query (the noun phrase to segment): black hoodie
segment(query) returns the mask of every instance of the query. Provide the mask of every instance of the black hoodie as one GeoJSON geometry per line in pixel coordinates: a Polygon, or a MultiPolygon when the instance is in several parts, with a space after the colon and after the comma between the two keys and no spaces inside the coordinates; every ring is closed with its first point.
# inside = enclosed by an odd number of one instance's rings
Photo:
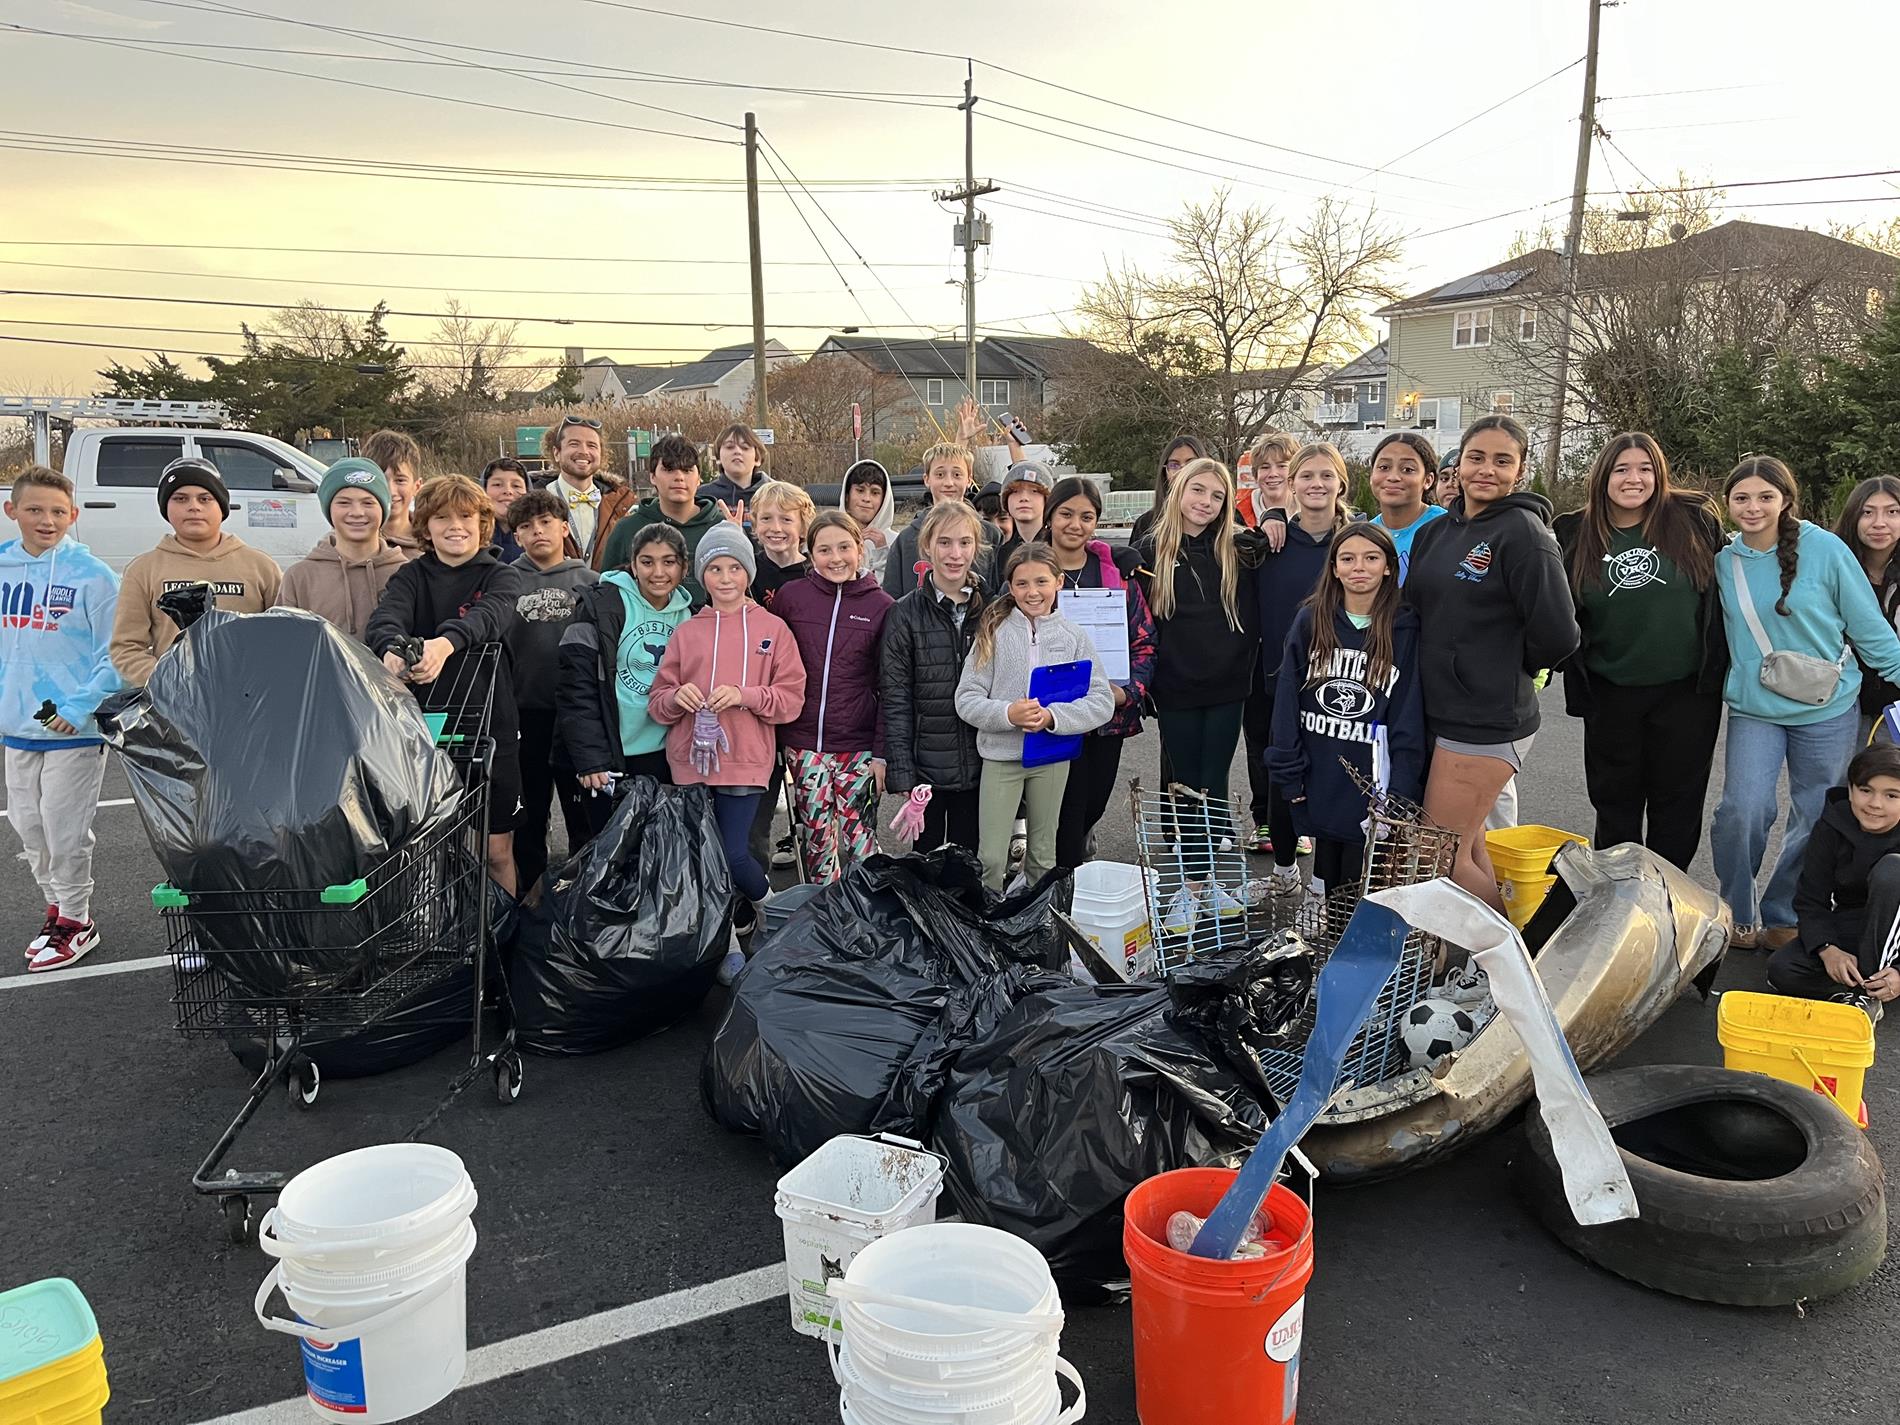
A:
{"type": "MultiPolygon", "coordinates": [[[[1157,660],[1150,696],[1156,710],[1194,709],[1244,701],[1255,684],[1255,669],[1260,652],[1258,595],[1255,587],[1260,551],[1253,546],[1258,537],[1251,531],[1236,531],[1240,567],[1235,599],[1239,629],[1232,627],[1220,597],[1221,573],[1210,530],[1183,539],[1174,570],[1174,609],[1167,618],[1155,616],[1157,660]]],[[[1141,564],[1135,575],[1152,610],[1154,606],[1154,542],[1152,534],[1134,543],[1141,564]]]]}
{"type": "Polygon", "coordinates": [[[1800,944],[1814,955],[1824,946],[1833,945],[1852,955],[1858,955],[1866,911],[1869,875],[1884,856],[1900,851],[1900,827],[1877,836],[1862,829],[1852,811],[1847,786],[1829,788],[1823,811],[1811,830],[1793,900],[1800,944]]]}
{"type": "Polygon", "coordinates": [[[1414,538],[1403,594],[1421,619],[1420,670],[1427,723],[1433,737],[1488,745],[1519,740],[1535,733],[1540,724],[1534,675],[1558,664],[1577,648],[1580,637],[1571,593],[1556,540],[1549,529],[1550,505],[1542,496],[1525,492],[1506,496],[1467,519],[1461,499],[1452,501],[1446,517],[1428,522],[1414,538]]]}
{"type": "Polygon", "coordinates": [[[409,635],[447,638],[457,650],[446,662],[434,685],[418,685],[414,692],[426,708],[438,706],[430,698],[454,697],[467,651],[491,642],[502,646],[492,697],[490,725],[498,756],[504,757],[518,750],[519,728],[513,685],[510,635],[516,625],[516,601],[529,588],[517,567],[500,563],[489,550],[457,566],[447,566],[430,551],[406,563],[391,577],[365,629],[364,642],[379,656],[390,652],[398,638],[409,635]]]}

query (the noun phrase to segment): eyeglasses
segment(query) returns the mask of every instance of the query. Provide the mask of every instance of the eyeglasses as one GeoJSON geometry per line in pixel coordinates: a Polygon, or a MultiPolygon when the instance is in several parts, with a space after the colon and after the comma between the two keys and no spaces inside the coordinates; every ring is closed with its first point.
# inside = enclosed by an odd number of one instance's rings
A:
{"type": "Polygon", "coordinates": [[[1164,461],[1163,469],[1169,473],[1175,473],[1182,469],[1187,462],[1178,460],[1171,460],[1164,461]]]}
{"type": "Polygon", "coordinates": [[[598,432],[603,428],[600,420],[571,415],[567,415],[562,418],[557,429],[563,430],[571,426],[582,426],[598,432]]]}

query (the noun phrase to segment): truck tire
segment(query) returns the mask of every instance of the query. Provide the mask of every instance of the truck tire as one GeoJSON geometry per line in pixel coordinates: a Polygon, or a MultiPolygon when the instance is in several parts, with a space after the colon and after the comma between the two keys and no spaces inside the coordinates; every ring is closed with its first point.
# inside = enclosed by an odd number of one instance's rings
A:
{"type": "Polygon", "coordinates": [[[1535,1108],[1526,1117],[1527,1148],[1519,1179],[1531,1207],[1559,1240],[1586,1259],[1618,1275],[1675,1295],[1734,1305],[1781,1305],[1827,1297],[1868,1277],[1884,1259],[1887,1237],[1883,1167],[1867,1138],[1824,1096],[1767,1076],[1704,1066],[1668,1065],[1624,1069],[1590,1076],[1586,1081],[1619,1146],[1641,1214],[1637,1219],[1587,1227],[1577,1224],[1565,1198],[1548,1131],[1535,1108]]]}

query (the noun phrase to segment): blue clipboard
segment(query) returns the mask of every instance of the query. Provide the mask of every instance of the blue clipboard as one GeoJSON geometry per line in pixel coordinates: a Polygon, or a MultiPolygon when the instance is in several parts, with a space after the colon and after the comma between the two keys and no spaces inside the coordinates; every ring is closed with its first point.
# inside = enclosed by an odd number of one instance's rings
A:
{"type": "MultiPolygon", "coordinates": [[[[1087,695],[1092,677],[1092,661],[1082,661],[1038,667],[1032,670],[1026,695],[1044,705],[1078,701],[1087,695]]],[[[1031,768],[1071,761],[1080,755],[1083,735],[1036,731],[1024,733],[1023,766],[1031,768]]]]}

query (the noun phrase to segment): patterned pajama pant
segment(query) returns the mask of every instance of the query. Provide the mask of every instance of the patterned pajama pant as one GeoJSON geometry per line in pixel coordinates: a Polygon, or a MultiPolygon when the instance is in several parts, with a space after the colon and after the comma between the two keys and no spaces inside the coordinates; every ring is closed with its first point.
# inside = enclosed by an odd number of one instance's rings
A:
{"type": "Polygon", "coordinates": [[[844,862],[864,859],[878,852],[875,823],[878,800],[870,753],[822,753],[800,750],[787,750],[796,818],[804,837],[804,878],[814,885],[837,880],[844,862]]]}

